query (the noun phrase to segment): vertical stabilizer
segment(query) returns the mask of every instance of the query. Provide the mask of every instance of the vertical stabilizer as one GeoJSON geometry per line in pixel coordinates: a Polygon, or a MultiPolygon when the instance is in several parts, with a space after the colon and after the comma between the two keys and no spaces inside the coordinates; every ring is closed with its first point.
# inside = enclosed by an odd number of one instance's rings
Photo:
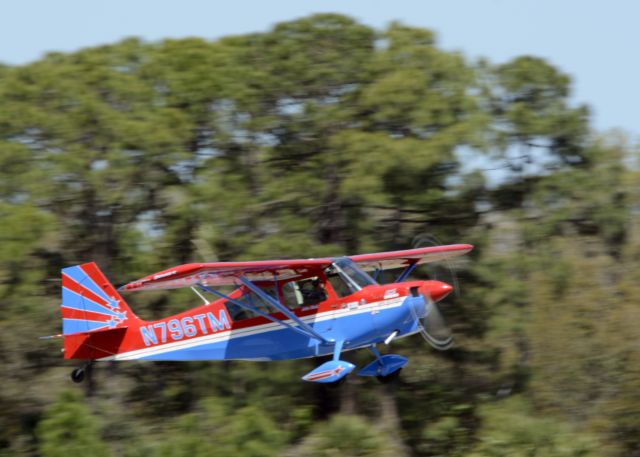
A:
{"type": "Polygon", "coordinates": [[[62,303],[61,307],[63,335],[121,328],[126,328],[129,320],[137,318],[116,290],[99,269],[95,263],[91,262],[62,269],[62,303]]]}

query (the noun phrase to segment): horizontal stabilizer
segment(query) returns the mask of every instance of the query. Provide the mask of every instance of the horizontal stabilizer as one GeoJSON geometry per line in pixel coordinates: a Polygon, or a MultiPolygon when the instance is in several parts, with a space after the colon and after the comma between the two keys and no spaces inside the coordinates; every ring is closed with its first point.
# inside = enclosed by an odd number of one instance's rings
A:
{"type": "Polygon", "coordinates": [[[63,338],[64,335],[62,334],[56,334],[54,335],[43,336],[37,337],[41,340],[47,340],[54,339],[63,338]]]}
{"type": "Polygon", "coordinates": [[[302,377],[303,380],[313,382],[326,383],[330,383],[338,381],[343,378],[355,368],[355,365],[345,361],[339,360],[331,360],[321,365],[302,377]]]}
{"type": "MultiPolygon", "coordinates": [[[[127,329],[127,326],[121,326],[116,328],[112,328],[104,327],[91,330],[84,331],[80,331],[72,333],[59,335],[59,336],[63,337],[74,336],[78,336],[80,335],[87,336],[100,333],[106,333],[111,332],[114,334],[118,331],[123,331],[127,329]]],[[[54,337],[59,337],[56,334],[54,337]]]]}
{"type": "Polygon", "coordinates": [[[79,332],[64,335],[64,355],[66,359],[75,359],[94,360],[110,356],[118,353],[123,340],[127,332],[127,326],[113,328],[106,328],[89,331],[79,332]]]}

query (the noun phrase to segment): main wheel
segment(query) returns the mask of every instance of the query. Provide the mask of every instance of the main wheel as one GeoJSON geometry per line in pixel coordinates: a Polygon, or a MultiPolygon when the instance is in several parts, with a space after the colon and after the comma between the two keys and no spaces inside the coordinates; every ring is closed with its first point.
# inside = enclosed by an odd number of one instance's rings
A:
{"type": "Polygon", "coordinates": [[[399,369],[385,376],[383,376],[379,375],[375,377],[379,380],[378,381],[384,384],[392,383],[398,379],[403,368],[399,368],[399,369]]]}
{"type": "Polygon", "coordinates": [[[75,368],[71,373],[71,380],[75,383],[80,383],[84,380],[85,374],[85,370],[82,368],[75,368]]]}

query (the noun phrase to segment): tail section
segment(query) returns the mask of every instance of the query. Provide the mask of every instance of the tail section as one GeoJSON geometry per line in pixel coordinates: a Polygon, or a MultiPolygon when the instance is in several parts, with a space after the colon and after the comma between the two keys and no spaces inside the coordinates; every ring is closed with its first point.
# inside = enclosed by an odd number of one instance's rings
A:
{"type": "Polygon", "coordinates": [[[62,302],[61,309],[63,325],[63,335],[68,335],[113,329],[126,328],[129,320],[137,318],[116,290],[99,269],[95,263],[91,262],[62,269],[62,302]]]}

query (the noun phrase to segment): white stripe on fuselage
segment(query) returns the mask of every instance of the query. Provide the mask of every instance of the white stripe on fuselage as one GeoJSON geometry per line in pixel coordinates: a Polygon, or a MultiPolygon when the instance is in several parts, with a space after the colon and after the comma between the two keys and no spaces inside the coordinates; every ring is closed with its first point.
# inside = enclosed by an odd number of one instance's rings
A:
{"type": "MultiPolygon", "coordinates": [[[[112,355],[99,359],[103,361],[116,360],[134,360],[143,357],[160,354],[177,350],[190,348],[206,344],[227,341],[236,338],[265,333],[285,329],[280,323],[268,323],[255,326],[225,331],[181,341],[174,342],[112,355]]],[[[304,322],[310,324],[323,321],[389,309],[401,306],[406,297],[398,297],[390,299],[360,305],[355,309],[338,309],[299,318],[304,322]]],[[[294,326],[298,325],[293,321],[289,319],[282,321],[294,326]]]]}

